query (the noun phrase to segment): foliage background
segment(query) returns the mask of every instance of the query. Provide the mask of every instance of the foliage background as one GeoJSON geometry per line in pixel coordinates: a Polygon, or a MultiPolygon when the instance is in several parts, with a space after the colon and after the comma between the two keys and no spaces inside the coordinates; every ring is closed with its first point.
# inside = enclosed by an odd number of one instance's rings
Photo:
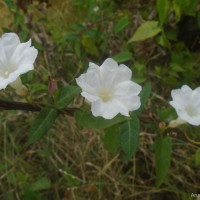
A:
{"type": "MultiPolygon", "coordinates": [[[[78,0],[21,1],[1,0],[0,5],[0,28],[1,34],[5,32],[17,32],[23,42],[32,37],[33,45],[40,51],[35,66],[35,70],[22,76],[23,81],[30,89],[29,102],[48,104],[53,100],[48,90],[49,78],[57,78],[58,87],[69,84],[75,84],[75,77],[86,70],[90,61],[100,64],[106,57],[112,57],[130,67],[133,72],[133,80],[143,85],[151,81],[152,93],[140,117],[140,127],[139,146],[133,157],[128,162],[116,147],[106,143],[105,136],[110,137],[110,141],[116,139],[112,133],[117,127],[112,127],[105,130],[84,127],[77,123],[73,116],[61,114],[56,120],[54,125],[42,139],[28,147],[24,145],[27,141],[29,131],[37,113],[20,111],[9,111],[1,110],[0,115],[0,199],[10,200],[19,199],[59,199],[122,199],[183,200],[193,199],[191,193],[200,194],[199,186],[200,182],[200,151],[198,145],[190,143],[184,135],[177,132],[169,132],[165,133],[172,143],[172,153],[170,166],[166,176],[161,185],[156,185],[157,179],[155,158],[160,144],[159,137],[165,124],[177,117],[175,112],[168,104],[171,89],[178,88],[184,84],[187,84],[194,88],[199,86],[200,46],[200,2],[196,0],[148,0],[114,0],[78,0]],[[158,22],[157,31],[148,37],[148,32],[142,33],[143,39],[137,39],[136,32],[142,23],[149,21],[158,22]]],[[[5,100],[22,101],[20,97],[15,96],[11,88],[0,92],[0,98],[5,100]]],[[[199,128],[186,128],[193,140],[199,140],[199,128]]],[[[69,106],[73,107],[86,106],[81,97],[77,96],[69,106]]]]}

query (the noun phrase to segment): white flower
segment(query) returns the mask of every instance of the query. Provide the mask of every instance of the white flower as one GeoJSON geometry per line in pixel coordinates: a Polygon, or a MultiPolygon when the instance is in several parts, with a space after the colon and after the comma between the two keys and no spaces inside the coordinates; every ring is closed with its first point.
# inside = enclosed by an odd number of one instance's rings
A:
{"type": "Polygon", "coordinates": [[[181,125],[186,123],[187,122],[183,120],[178,117],[177,119],[173,120],[171,120],[168,126],[171,128],[175,128],[181,125]]]}
{"type": "Polygon", "coordinates": [[[99,11],[99,7],[97,6],[93,8],[94,13],[95,12],[98,12],[99,11]]]}
{"type": "Polygon", "coordinates": [[[77,83],[82,89],[82,96],[86,98],[91,104],[92,114],[95,116],[101,116],[107,119],[111,119],[119,113],[126,116],[129,116],[129,111],[137,110],[141,106],[140,98],[138,95],[142,89],[141,86],[131,81],[132,72],[128,67],[122,64],[118,66],[117,62],[110,58],[107,58],[104,62],[100,67],[93,63],[89,63],[89,67],[86,73],[75,79],[77,83]]]}
{"type": "Polygon", "coordinates": [[[34,47],[31,47],[31,40],[25,43],[20,43],[19,37],[14,33],[4,33],[0,39],[0,90],[6,88],[9,83],[14,88],[15,88],[17,93],[23,95],[25,90],[25,86],[22,85],[21,81],[19,76],[33,69],[33,64],[37,56],[38,52],[34,47]]]}
{"type": "Polygon", "coordinates": [[[175,109],[180,119],[185,121],[192,125],[194,125],[196,126],[200,125],[200,87],[199,87],[194,90],[192,90],[189,86],[185,85],[184,85],[180,88],[182,89],[178,89],[172,90],[171,94],[172,96],[173,101],[168,102],[175,108],[175,109]]]}

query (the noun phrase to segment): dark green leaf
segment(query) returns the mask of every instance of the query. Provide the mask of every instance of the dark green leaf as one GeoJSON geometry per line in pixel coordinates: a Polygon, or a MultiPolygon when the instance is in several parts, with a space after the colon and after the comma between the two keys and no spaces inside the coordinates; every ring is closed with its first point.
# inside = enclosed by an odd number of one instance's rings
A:
{"type": "Polygon", "coordinates": [[[41,199],[38,193],[32,190],[30,186],[26,187],[25,186],[23,193],[23,200],[41,200],[41,199]]]}
{"type": "Polygon", "coordinates": [[[55,99],[56,99],[56,108],[61,109],[65,108],[73,99],[80,91],[80,88],[75,86],[66,86],[61,88],[57,91],[55,99]]]}
{"type": "Polygon", "coordinates": [[[99,54],[99,52],[97,48],[95,43],[92,38],[86,35],[84,36],[83,37],[81,41],[82,44],[87,52],[93,55],[94,55],[98,56],[99,54]]]}
{"type": "Polygon", "coordinates": [[[169,0],[157,0],[157,11],[159,15],[160,25],[163,25],[166,19],[169,7],[169,0]]]}
{"type": "Polygon", "coordinates": [[[30,130],[30,132],[28,140],[28,145],[35,143],[37,141],[43,137],[48,131],[52,126],[54,121],[56,118],[58,114],[58,111],[52,108],[46,107],[44,108],[43,108],[37,116],[30,130]]]}
{"type": "Polygon", "coordinates": [[[117,124],[116,126],[112,126],[108,128],[105,131],[104,144],[105,150],[106,148],[109,152],[113,153],[116,153],[120,147],[120,136],[119,127],[117,124]]]}
{"type": "Polygon", "coordinates": [[[106,128],[119,123],[124,121],[127,120],[127,117],[120,115],[118,115],[112,119],[108,120],[101,117],[94,117],[91,112],[79,110],[80,111],[76,111],[75,114],[76,121],[78,124],[78,125],[90,128],[95,128],[99,129],[102,128],[106,128]]]}
{"type": "Polygon", "coordinates": [[[49,179],[45,178],[42,178],[38,180],[33,184],[32,189],[33,191],[37,191],[45,189],[49,189],[51,187],[51,183],[49,179]]]}
{"type": "Polygon", "coordinates": [[[162,120],[166,122],[170,122],[170,121],[175,119],[177,118],[177,114],[174,108],[173,107],[169,107],[165,109],[159,109],[157,112],[157,116],[162,120]]]}
{"type": "Polygon", "coordinates": [[[125,121],[120,127],[121,143],[121,147],[125,154],[128,160],[129,159],[130,159],[136,151],[138,146],[139,140],[139,121],[137,117],[135,116],[133,116],[132,119],[125,121]]]}
{"type": "Polygon", "coordinates": [[[43,91],[47,92],[48,91],[48,87],[46,85],[42,84],[34,84],[29,86],[31,93],[39,92],[43,91]]]}
{"type": "Polygon", "coordinates": [[[132,53],[128,51],[124,51],[124,52],[119,53],[114,56],[113,55],[113,59],[117,61],[118,62],[123,62],[131,59],[132,57],[132,53]]]}
{"type": "Polygon", "coordinates": [[[157,42],[158,44],[168,48],[171,49],[171,45],[169,41],[164,33],[164,31],[162,34],[157,37],[157,42]]]}
{"type": "Polygon", "coordinates": [[[114,27],[115,34],[116,33],[117,33],[121,31],[129,24],[129,20],[128,17],[124,16],[126,17],[121,17],[123,18],[119,19],[119,21],[117,21],[116,25],[114,27]]]}
{"type": "Polygon", "coordinates": [[[142,24],[141,25],[136,31],[133,36],[129,41],[130,42],[134,42],[146,40],[146,39],[151,38],[155,36],[163,30],[159,27],[159,25],[158,21],[147,21],[142,24]]]}
{"type": "Polygon", "coordinates": [[[141,101],[141,105],[139,109],[133,112],[135,114],[140,114],[143,110],[148,99],[151,93],[151,83],[146,83],[142,89],[142,90],[139,96],[140,96],[141,101]]]}
{"type": "Polygon", "coordinates": [[[172,150],[172,145],[171,141],[169,137],[158,137],[155,144],[155,160],[156,178],[156,184],[158,188],[161,184],[162,184],[166,177],[168,172],[168,170],[170,166],[172,150]]]}

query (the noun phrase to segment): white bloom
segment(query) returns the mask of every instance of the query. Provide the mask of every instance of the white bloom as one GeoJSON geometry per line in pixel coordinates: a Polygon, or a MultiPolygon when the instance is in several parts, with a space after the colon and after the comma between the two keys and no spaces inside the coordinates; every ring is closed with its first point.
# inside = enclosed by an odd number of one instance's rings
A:
{"type": "Polygon", "coordinates": [[[99,11],[99,7],[97,6],[93,8],[94,13],[95,12],[98,12],[99,11]]]}
{"type": "Polygon", "coordinates": [[[170,121],[169,126],[171,128],[175,128],[181,125],[186,123],[187,122],[183,120],[178,117],[176,120],[174,120],[170,121]]]}
{"type": "Polygon", "coordinates": [[[19,76],[33,69],[33,64],[37,56],[38,52],[34,47],[31,47],[31,40],[25,43],[20,43],[19,37],[14,33],[4,33],[0,39],[0,89],[5,89],[9,83],[14,88],[15,88],[17,93],[23,95],[25,90],[25,86],[22,85],[21,81],[19,76]]]}
{"type": "Polygon", "coordinates": [[[129,111],[137,110],[141,106],[140,98],[138,95],[142,89],[141,86],[131,81],[132,72],[128,67],[122,64],[118,65],[113,59],[109,58],[104,61],[104,62],[100,67],[93,63],[89,63],[89,67],[86,73],[75,79],[77,83],[82,89],[82,96],[86,98],[90,103],[91,101],[92,112],[94,116],[101,116],[107,119],[111,119],[119,113],[126,116],[129,116],[129,111]]]}
{"type": "Polygon", "coordinates": [[[184,85],[180,88],[182,89],[178,89],[172,90],[171,94],[172,96],[173,101],[168,102],[175,108],[175,109],[180,119],[185,121],[189,123],[189,124],[196,125],[196,126],[200,125],[200,87],[199,87],[194,90],[192,90],[189,86],[185,85],[184,85]]]}

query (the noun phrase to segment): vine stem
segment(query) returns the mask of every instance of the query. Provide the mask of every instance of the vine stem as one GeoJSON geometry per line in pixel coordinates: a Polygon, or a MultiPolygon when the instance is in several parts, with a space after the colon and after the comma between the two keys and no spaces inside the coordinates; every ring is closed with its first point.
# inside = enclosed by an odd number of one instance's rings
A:
{"type": "Polygon", "coordinates": [[[180,130],[181,129],[168,127],[164,130],[164,133],[171,132],[172,132],[172,131],[177,133],[181,135],[184,135],[185,139],[190,143],[194,145],[196,145],[200,146],[200,141],[196,141],[190,138],[187,133],[180,130]]]}
{"type": "MultiPolygon", "coordinates": [[[[37,112],[41,111],[44,106],[45,108],[45,105],[41,104],[34,105],[29,103],[19,102],[12,102],[8,101],[0,100],[0,109],[3,108],[1,109],[8,110],[17,110],[32,111],[37,112]]],[[[60,113],[64,114],[68,114],[72,116],[73,116],[74,112],[74,109],[72,108],[65,108],[67,109],[60,110],[60,113]]]]}
{"type": "Polygon", "coordinates": [[[0,108],[2,108],[6,110],[18,110],[33,111],[40,111],[44,105],[33,105],[29,103],[16,102],[12,102],[8,101],[0,100],[0,108]]]}

